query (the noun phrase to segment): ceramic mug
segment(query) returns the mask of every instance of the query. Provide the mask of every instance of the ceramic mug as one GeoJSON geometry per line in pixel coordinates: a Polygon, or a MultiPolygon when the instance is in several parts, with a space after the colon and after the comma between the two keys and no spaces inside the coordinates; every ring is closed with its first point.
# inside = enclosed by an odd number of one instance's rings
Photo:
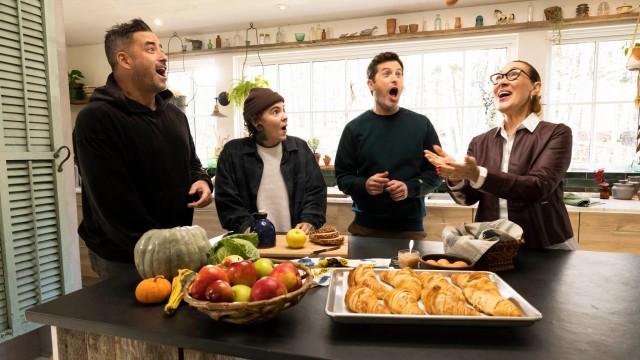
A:
{"type": "Polygon", "coordinates": [[[399,32],[402,33],[407,33],[408,29],[408,25],[399,25],[399,32]]]}

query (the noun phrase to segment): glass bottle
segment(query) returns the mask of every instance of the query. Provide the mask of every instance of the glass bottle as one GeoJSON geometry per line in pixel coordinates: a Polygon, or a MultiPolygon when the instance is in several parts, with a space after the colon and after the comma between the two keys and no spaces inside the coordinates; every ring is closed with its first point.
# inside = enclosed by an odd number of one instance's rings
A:
{"type": "Polygon", "coordinates": [[[266,44],[272,43],[271,42],[270,34],[267,33],[266,35],[265,33],[264,42],[266,44]]]}
{"type": "Polygon", "coordinates": [[[251,227],[251,231],[257,233],[259,242],[258,244],[258,248],[267,248],[275,246],[276,236],[275,226],[273,224],[267,217],[267,213],[263,211],[260,211],[252,214],[254,221],[251,227]]]}
{"type": "Polygon", "coordinates": [[[441,19],[440,14],[436,14],[436,16],[434,20],[434,30],[442,30],[442,23],[441,19]]]}
{"type": "Polygon", "coordinates": [[[226,48],[231,47],[231,42],[229,38],[225,38],[223,44],[224,47],[226,48]]]}
{"type": "Polygon", "coordinates": [[[276,38],[275,39],[277,43],[281,43],[284,42],[283,32],[282,34],[281,30],[279,26],[276,34],[276,38]]]}
{"type": "Polygon", "coordinates": [[[312,25],[309,31],[308,40],[309,41],[314,41],[315,39],[315,27],[313,26],[312,25]]]}
{"type": "Polygon", "coordinates": [[[326,31],[325,29],[322,29],[321,38],[322,40],[326,40],[327,36],[326,31]]]}
{"type": "Polygon", "coordinates": [[[321,40],[322,38],[322,31],[323,31],[320,25],[321,24],[317,24],[316,26],[315,35],[315,39],[317,40],[321,40]]]}
{"type": "Polygon", "coordinates": [[[221,48],[222,46],[222,40],[219,34],[218,36],[217,34],[215,47],[217,48],[221,48]]]}
{"type": "Polygon", "coordinates": [[[262,32],[260,35],[259,33],[259,44],[262,45],[265,43],[265,36],[262,32]]]}
{"type": "Polygon", "coordinates": [[[531,4],[529,4],[527,10],[527,20],[528,22],[532,22],[533,20],[533,10],[534,12],[533,5],[531,4]]]}
{"type": "Polygon", "coordinates": [[[211,39],[209,39],[208,42],[207,47],[208,49],[212,49],[213,47],[213,45],[211,39]]]}
{"type": "Polygon", "coordinates": [[[450,28],[450,26],[448,20],[446,20],[445,23],[444,29],[447,30],[451,29],[450,28]]]}
{"type": "Polygon", "coordinates": [[[236,32],[233,38],[233,46],[238,47],[238,46],[242,46],[242,41],[241,37],[238,32],[236,32]]]}
{"type": "Polygon", "coordinates": [[[427,22],[428,21],[424,18],[423,17],[422,26],[422,31],[428,31],[427,22]]]}

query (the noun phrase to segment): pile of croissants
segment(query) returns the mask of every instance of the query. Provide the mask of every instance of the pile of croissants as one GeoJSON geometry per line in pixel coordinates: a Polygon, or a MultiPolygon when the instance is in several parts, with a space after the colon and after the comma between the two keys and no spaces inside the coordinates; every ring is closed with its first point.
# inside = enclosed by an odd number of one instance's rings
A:
{"type": "Polygon", "coordinates": [[[523,316],[523,312],[514,302],[501,296],[498,288],[486,273],[474,272],[454,274],[450,275],[451,282],[439,272],[416,272],[409,268],[379,272],[380,282],[371,265],[360,265],[349,272],[348,278],[348,289],[345,296],[345,304],[350,311],[358,313],[421,315],[427,314],[436,315],[467,316],[478,316],[482,315],[518,317],[523,316]],[[424,304],[424,312],[419,305],[419,299],[424,304]],[[382,282],[391,285],[393,289],[388,288],[382,282]]]}

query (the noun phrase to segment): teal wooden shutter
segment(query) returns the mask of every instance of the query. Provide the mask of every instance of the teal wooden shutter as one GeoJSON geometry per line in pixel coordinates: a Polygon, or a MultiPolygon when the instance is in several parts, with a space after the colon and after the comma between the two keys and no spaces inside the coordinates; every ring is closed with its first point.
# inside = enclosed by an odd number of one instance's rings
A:
{"type": "MultiPolygon", "coordinates": [[[[0,177],[0,203],[1,207],[0,226],[0,342],[32,330],[39,325],[25,321],[24,312],[30,307],[63,295],[69,289],[65,282],[65,248],[71,234],[62,234],[61,229],[60,202],[61,192],[60,187],[61,177],[54,159],[54,152],[61,139],[59,113],[60,99],[58,89],[59,85],[53,23],[53,2],[34,0],[0,0],[0,173],[6,174],[0,177]]],[[[70,163],[64,171],[73,172],[70,163]]]]}

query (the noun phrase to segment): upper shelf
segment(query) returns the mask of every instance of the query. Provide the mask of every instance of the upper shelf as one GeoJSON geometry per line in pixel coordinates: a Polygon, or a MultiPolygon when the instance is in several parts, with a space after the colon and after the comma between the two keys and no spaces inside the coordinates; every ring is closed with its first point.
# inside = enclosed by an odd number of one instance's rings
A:
{"type": "MultiPolygon", "coordinates": [[[[365,43],[412,39],[449,37],[490,33],[521,31],[549,28],[553,24],[549,21],[536,21],[501,25],[490,25],[479,27],[470,27],[455,29],[425,31],[365,36],[358,36],[309,41],[266,44],[249,46],[250,49],[271,50],[279,49],[306,48],[341,45],[359,43],[365,43]]],[[[630,23],[637,19],[638,12],[612,15],[583,17],[566,19],[562,20],[562,28],[566,28],[587,25],[610,25],[624,23],[630,23]]],[[[169,53],[168,56],[191,56],[208,55],[220,53],[240,52],[245,50],[245,46],[237,46],[233,47],[208,49],[169,53]]]]}

